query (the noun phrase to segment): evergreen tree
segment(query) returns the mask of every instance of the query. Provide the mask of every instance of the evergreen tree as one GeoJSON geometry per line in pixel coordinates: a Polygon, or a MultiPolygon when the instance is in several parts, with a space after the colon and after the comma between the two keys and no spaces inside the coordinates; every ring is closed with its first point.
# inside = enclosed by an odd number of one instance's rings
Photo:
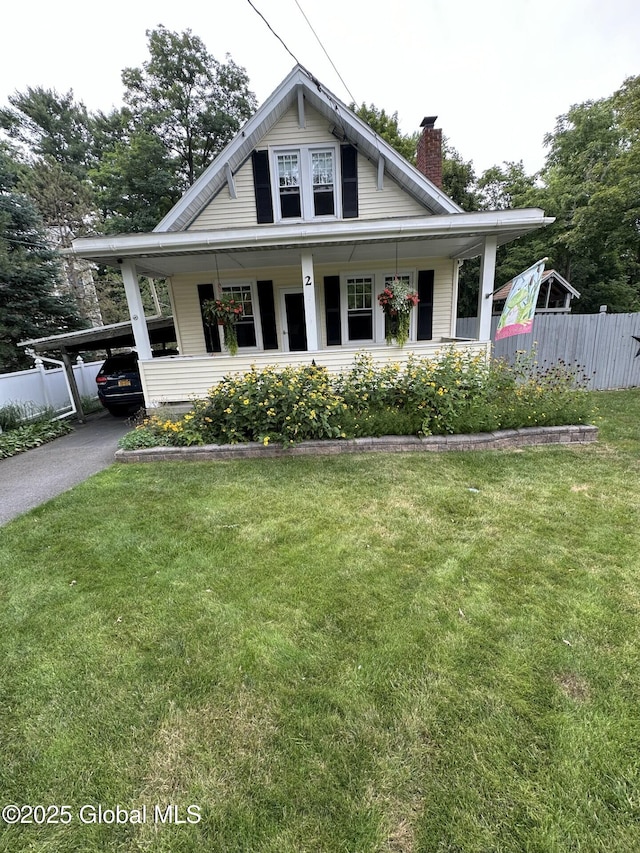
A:
{"type": "Polygon", "coordinates": [[[59,257],[45,242],[42,223],[33,202],[26,196],[15,191],[18,169],[6,146],[0,144],[0,372],[7,372],[29,367],[31,361],[22,348],[17,346],[20,340],[60,333],[80,328],[82,323],[72,302],[57,294],[59,267],[59,257]]]}

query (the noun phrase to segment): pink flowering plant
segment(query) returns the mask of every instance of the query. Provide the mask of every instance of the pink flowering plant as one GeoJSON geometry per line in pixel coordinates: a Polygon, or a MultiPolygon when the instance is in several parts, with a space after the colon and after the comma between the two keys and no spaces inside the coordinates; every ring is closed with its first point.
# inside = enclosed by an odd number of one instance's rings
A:
{"type": "Polygon", "coordinates": [[[402,348],[409,338],[410,318],[412,309],[419,303],[418,295],[408,284],[397,277],[378,295],[378,301],[385,315],[385,334],[386,340],[389,345],[394,341],[402,348]]]}
{"type": "Polygon", "coordinates": [[[211,325],[222,325],[224,332],[224,342],[231,355],[236,355],[238,348],[236,325],[243,313],[243,305],[239,300],[231,296],[205,301],[202,309],[205,322],[211,325]]]}

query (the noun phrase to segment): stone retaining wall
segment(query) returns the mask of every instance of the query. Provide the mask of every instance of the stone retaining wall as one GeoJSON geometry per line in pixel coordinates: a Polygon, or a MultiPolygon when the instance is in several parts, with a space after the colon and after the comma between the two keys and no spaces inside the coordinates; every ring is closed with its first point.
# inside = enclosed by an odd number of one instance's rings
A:
{"type": "Polygon", "coordinates": [[[278,444],[265,446],[257,442],[241,444],[196,446],[192,447],[163,447],[134,450],[118,450],[115,455],[117,462],[202,461],[318,455],[333,455],[343,453],[376,452],[435,452],[461,450],[482,450],[511,449],[536,445],[565,444],[583,444],[597,441],[598,427],[587,425],[570,426],[534,427],[468,435],[432,436],[421,438],[413,436],[387,436],[375,438],[361,438],[345,440],[327,440],[307,441],[285,448],[278,444]]]}

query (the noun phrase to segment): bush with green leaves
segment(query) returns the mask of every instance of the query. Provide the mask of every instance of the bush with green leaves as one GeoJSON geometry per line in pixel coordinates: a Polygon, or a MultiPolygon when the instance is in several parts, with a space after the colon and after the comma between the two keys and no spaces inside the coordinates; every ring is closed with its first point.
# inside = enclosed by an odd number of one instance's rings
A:
{"type": "Polygon", "coordinates": [[[65,420],[37,420],[17,427],[8,431],[0,433],[0,459],[12,456],[20,452],[36,447],[72,431],[72,426],[65,420]]]}
{"type": "Polygon", "coordinates": [[[192,413],[185,416],[187,433],[196,428],[206,442],[232,443],[249,441],[276,442],[291,444],[304,440],[343,437],[342,418],[346,405],[334,388],[332,378],[325,368],[311,367],[289,367],[279,370],[269,367],[262,370],[253,369],[242,376],[227,377],[210,391],[206,399],[195,403],[192,413]]]}
{"type": "Polygon", "coordinates": [[[333,376],[319,366],[254,369],[242,375],[229,376],[209,391],[207,398],[195,401],[192,411],[179,418],[165,413],[149,417],[119,443],[126,449],[155,446],[179,446],[252,442],[292,444],[305,440],[390,435],[428,435],[485,432],[503,428],[587,423],[594,415],[579,369],[562,364],[541,369],[533,359],[519,359],[514,368],[505,362],[448,348],[430,360],[410,356],[404,367],[397,363],[376,366],[368,353],[358,354],[351,369],[333,376]]]}

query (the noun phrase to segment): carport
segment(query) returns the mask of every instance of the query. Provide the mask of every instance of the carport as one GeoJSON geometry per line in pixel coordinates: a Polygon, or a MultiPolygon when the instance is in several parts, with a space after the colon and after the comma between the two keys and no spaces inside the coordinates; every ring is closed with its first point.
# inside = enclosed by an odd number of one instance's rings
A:
{"type": "MultiPolygon", "coordinates": [[[[64,366],[68,386],[78,419],[84,423],[85,417],[73,369],[71,356],[98,350],[105,350],[109,356],[113,350],[125,347],[136,348],[131,321],[127,321],[105,326],[101,326],[69,333],[22,341],[18,345],[25,347],[28,354],[39,357],[49,362],[64,366]],[[60,353],[60,360],[44,354],[60,353]]],[[[163,346],[176,341],[174,322],[172,317],[153,317],[146,320],[150,344],[163,346]]]]}

